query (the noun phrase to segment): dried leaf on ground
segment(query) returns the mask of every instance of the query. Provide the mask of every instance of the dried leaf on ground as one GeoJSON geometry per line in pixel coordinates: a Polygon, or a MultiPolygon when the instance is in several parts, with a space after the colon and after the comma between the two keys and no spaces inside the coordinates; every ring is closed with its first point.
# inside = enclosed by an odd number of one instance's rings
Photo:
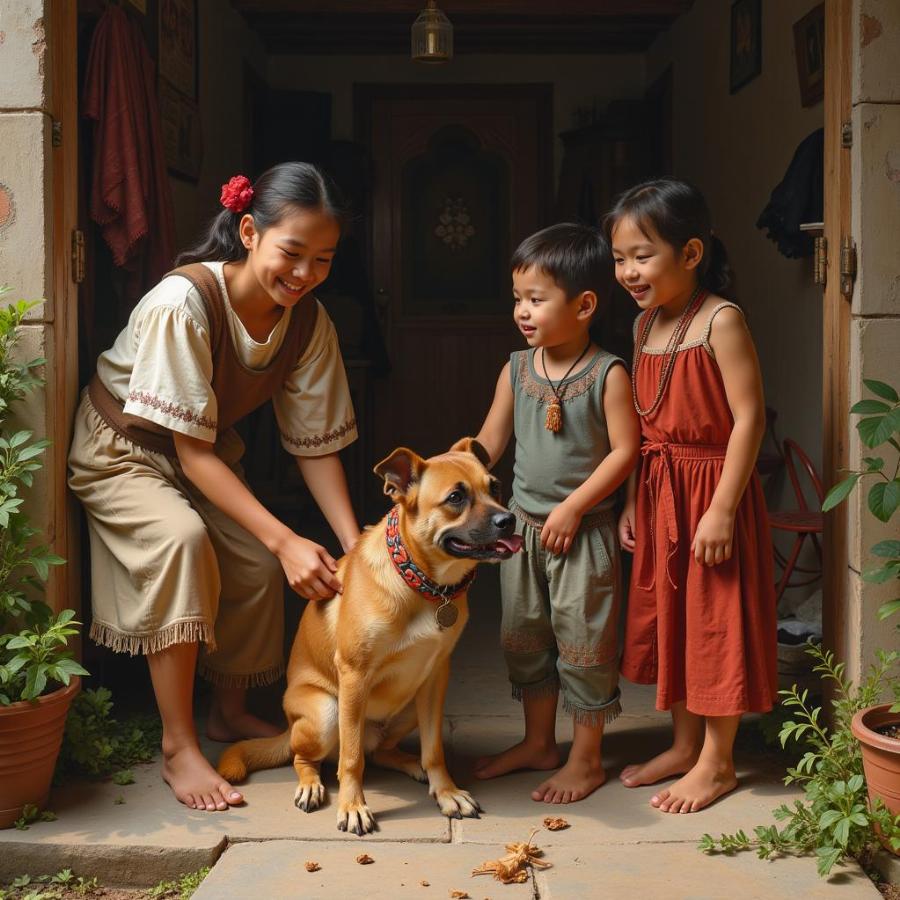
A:
{"type": "Polygon", "coordinates": [[[531,843],[537,828],[532,833],[527,842],[516,842],[506,844],[507,855],[496,860],[487,861],[472,871],[472,875],[491,874],[497,880],[505,884],[525,882],[528,877],[527,864],[542,869],[550,868],[552,864],[542,859],[543,851],[531,843]]]}
{"type": "Polygon", "coordinates": [[[543,824],[549,831],[556,831],[565,829],[570,827],[568,821],[561,817],[549,817],[544,818],[543,824]]]}
{"type": "Polygon", "coordinates": [[[428,882],[428,881],[424,879],[420,881],[420,885],[424,887],[428,887],[430,886],[430,882],[428,882]]]}
{"type": "Polygon", "coordinates": [[[366,853],[363,853],[356,857],[356,862],[361,865],[366,865],[374,863],[374,859],[366,853]]]}
{"type": "Polygon", "coordinates": [[[306,870],[311,873],[321,870],[321,867],[318,862],[312,861],[306,861],[305,866],[306,870]]]}
{"type": "Polygon", "coordinates": [[[458,890],[451,890],[449,895],[452,900],[470,900],[470,895],[466,891],[458,890]]]}

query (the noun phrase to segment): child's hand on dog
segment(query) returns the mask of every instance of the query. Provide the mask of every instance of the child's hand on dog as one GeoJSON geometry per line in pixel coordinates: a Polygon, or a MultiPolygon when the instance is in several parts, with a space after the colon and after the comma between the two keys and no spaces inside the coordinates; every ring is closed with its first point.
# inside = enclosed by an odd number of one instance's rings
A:
{"type": "Polygon", "coordinates": [[[547,550],[557,555],[567,553],[583,517],[583,512],[573,504],[563,500],[548,516],[541,531],[540,537],[541,545],[547,550]]]}
{"type": "Polygon", "coordinates": [[[283,568],[290,587],[303,597],[312,600],[323,600],[330,599],[342,591],[342,586],[336,575],[337,565],[334,559],[323,546],[292,533],[285,544],[275,552],[283,568]]]}

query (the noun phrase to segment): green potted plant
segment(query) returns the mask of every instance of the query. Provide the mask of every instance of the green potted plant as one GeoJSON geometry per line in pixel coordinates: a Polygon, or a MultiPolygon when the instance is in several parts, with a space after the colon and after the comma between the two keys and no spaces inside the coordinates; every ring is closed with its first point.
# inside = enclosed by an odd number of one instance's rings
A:
{"type": "MultiPolygon", "coordinates": [[[[43,383],[35,372],[44,359],[17,362],[12,355],[25,314],[36,304],[23,301],[0,308],[0,828],[14,824],[25,806],[43,806],[47,798],[69,706],[79,687],[80,675],[87,674],[67,647],[69,638],[77,632],[74,610],[69,609],[56,613],[39,597],[51,567],[65,562],[36,541],[39,534],[22,510],[21,489],[30,487],[49,441],[33,439],[31,431],[14,429],[10,420],[11,407],[43,383]]],[[[0,297],[9,290],[0,287],[0,297]]]]}
{"type": "MultiPolygon", "coordinates": [[[[805,797],[773,811],[779,825],[756,826],[752,837],[742,831],[717,838],[705,834],[699,847],[706,852],[732,852],[754,849],[763,860],[782,854],[816,854],[820,875],[827,876],[842,860],[867,858],[882,844],[900,855],[900,738],[900,680],[896,673],[900,652],[880,651],[864,680],[857,686],[846,680],[844,663],[837,663],[832,653],[811,644],[806,651],[817,661],[813,670],[832,685],[830,728],[821,721],[821,707],[813,707],[805,690],[780,691],[783,705],[791,714],[778,734],[783,748],[792,739],[804,747],[804,753],[796,767],[789,768],[784,783],[802,785],[805,797]],[[883,701],[886,696],[893,696],[893,703],[883,701]]],[[[828,512],[847,498],[861,479],[872,479],[867,496],[867,508],[880,522],[889,522],[900,504],[900,459],[889,465],[881,455],[863,458],[864,470],[851,473],[828,492],[822,508],[828,512]]],[[[893,387],[880,381],[864,380],[865,387],[876,397],[862,400],[851,407],[852,414],[864,416],[856,425],[863,444],[874,451],[886,445],[900,452],[900,397],[893,387]]],[[[863,579],[870,583],[896,583],[900,576],[900,540],[883,540],[873,546],[870,552],[880,563],[863,571],[863,579]]],[[[900,597],[881,604],[878,613],[883,620],[900,610],[900,597]]]]}
{"type": "MultiPolygon", "coordinates": [[[[900,701],[900,684],[893,678],[894,703],[877,703],[857,711],[851,722],[852,733],[860,743],[870,802],[880,801],[894,815],[900,815],[900,701]]],[[[843,501],[862,479],[873,479],[867,494],[867,508],[880,522],[889,523],[900,504],[900,459],[889,465],[881,455],[863,458],[864,470],[852,473],[829,492],[822,508],[827,511],[843,501]]],[[[863,416],[856,425],[862,443],[874,452],[889,445],[895,451],[900,451],[900,397],[892,386],[879,381],[864,380],[864,384],[874,396],[860,401],[851,408],[851,413],[863,416]]],[[[900,540],[891,539],[878,542],[869,551],[879,563],[863,571],[862,578],[869,583],[900,585],[900,540]]],[[[900,610],[900,596],[881,604],[878,613],[883,620],[900,610]]]]}

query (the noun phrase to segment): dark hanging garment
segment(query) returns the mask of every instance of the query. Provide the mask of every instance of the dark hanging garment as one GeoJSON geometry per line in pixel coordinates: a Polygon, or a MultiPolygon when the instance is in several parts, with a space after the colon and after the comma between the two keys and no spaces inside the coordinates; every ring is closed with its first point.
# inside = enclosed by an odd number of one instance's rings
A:
{"type": "Polygon", "coordinates": [[[783,180],[772,192],[769,202],[761,214],[756,224],[758,228],[767,230],[767,236],[776,243],[779,251],[788,258],[811,257],[814,249],[814,240],[809,234],[799,231],[800,223],[821,222],[823,218],[824,164],[824,128],[819,128],[802,141],[795,152],[783,180]]]}
{"type": "Polygon", "coordinates": [[[162,139],[155,67],[138,26],[119,6],[110,4],[96,26],[90,48],[83,95],[83,114],[93,121],[93,154],[89,204],[91,218],[100,227],[116,266],[130,272],[127,294],[134,301],[169,271],[174,253],[174,217],[162,139]]]}

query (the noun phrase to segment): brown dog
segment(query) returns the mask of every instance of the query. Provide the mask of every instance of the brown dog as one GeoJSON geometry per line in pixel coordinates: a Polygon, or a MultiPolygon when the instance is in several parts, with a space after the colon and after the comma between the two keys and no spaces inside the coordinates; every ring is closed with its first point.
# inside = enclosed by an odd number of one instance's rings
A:
{"type": "Polygon", "coordinates": [[[224,751],[217,768],[231,783],[243,780],[249,772],[286,764],[292,758],[299,781],[294,800],[297,807],[309,813],[321,806],[325,793],[319,764],[339,746],[337,828],[364,835],[376,827],[363,793],[364,752],[376,765],[397,770],[424,782],[444,815],[455,818],[479,816],[476,800],[455,785],[446,768],[442,740],[443,705],[449,674],[449,658],[467,620],[467,590],[478,561],[500,561],[520,549],[522,539],[514,533],[514,516],[498,502],[499,484],[486,469],[487,453],[476,441],[465,437],[444,454],[426,460],[401,447],[374,468],[397,505],[380,523],[367,529],[351,552],[338,563],[344,592],[330,601],[309,603],[304,611],[289,661],[284,707],[289,727],[281,736],[238,742],[224,751]],[[398,749],[400,741],[418,726],[422,760],[398,749]]]}

